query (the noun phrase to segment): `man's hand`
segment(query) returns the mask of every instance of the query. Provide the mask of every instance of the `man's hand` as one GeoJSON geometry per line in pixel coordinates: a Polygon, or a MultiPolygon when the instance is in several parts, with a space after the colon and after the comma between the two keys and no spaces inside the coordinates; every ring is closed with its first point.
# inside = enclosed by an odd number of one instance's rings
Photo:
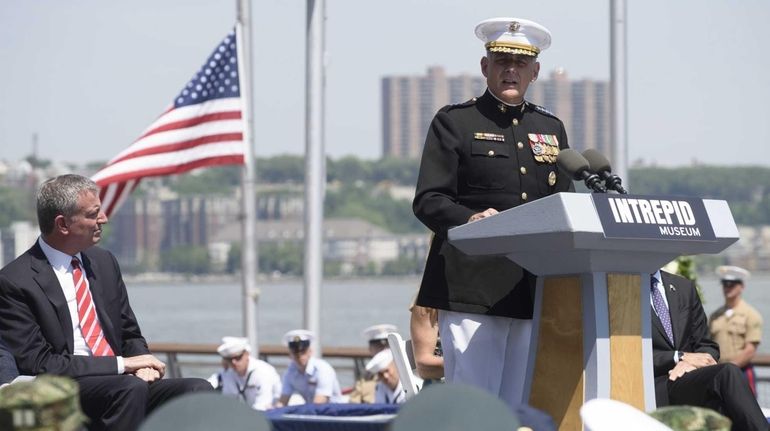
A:
{"type": "Polygon", "coordinates": [[[698,368],[689,363],[683,360],[680,360],[673,369],[669,371],[669,380],[674,381],[681,377],[686,373],[698,368]]]}
{"type": "Polygon", "coordinates": [[[135,376],[143,380],[148,383],[151,383],[160,379],[161,377],[159,372],[153,368],[142,368],[137,370],[134,373],[135,376]]]}
{"type": "Polygon", "coordinates": [[[706,353],[696,353],[684,352],[680,360],[673,369],[669,371],[669,380],[674,381],[682,376],[686,373],[697,369],[717,364],[716,362],[710,354],[706,353]]]}
{"type": "Polygon", "coordinates": [[[493,208],[488,208],[488,209],[482,212],[473,214],[469,219],[468,222],[472,222],[475,221],[498,214],[497,210],[493,208]]]}
{"type": "Polygon", "coordinates": [[[139,370],[143,368],[150,368],[155,370],[159,373],[159,377],[162,378],[165,373],[165,364],[150,354],[131,357],[124,357],[124,372],[128,374],[134,374],[139,370]]]}
{"type": "Polygon", "coordinates": [[[689,353],[685,352],[682,356],[680,362],[686,362],[696,368],[701,368],[707,366],[714,365],[717,363],[711,355],[707,353],[689,353]]]}

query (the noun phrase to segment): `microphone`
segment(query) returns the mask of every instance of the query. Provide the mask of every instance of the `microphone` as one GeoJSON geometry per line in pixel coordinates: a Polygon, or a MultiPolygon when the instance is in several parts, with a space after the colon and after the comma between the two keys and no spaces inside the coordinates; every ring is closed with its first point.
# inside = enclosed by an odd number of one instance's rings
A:
{"type": "Polygon", "coordinates": [[[610,163],[608,159],[598,151],[594,149],[587,149],[582,154],[589,163],[591,170],[597,173],[598,176],[604,180],[606,188],[610,190],[613,190],[621,194],[627,194],[628,192],[622,185],[622,181],[620,177],[612,173],[610,163]]]}
{"type": "Polygon", "coordinates": [[[601,183],[601,179],[595,173],[591,172],[589,163],[581,154],[574,150],[568,148],[560,151],[556,159],[556,163],[560,168],[571,176],[575,180],[582,180],[588,188],[595,192],[606,193],[606,189],[601,183]]]}

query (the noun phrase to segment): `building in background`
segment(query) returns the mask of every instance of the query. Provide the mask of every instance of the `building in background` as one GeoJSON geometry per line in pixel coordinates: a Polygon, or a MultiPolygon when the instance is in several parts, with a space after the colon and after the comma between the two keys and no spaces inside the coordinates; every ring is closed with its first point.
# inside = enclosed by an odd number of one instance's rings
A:
{"type": "MultiPolygon", "coordinates": [[[[381,79],[382,104],[382,145],[384,157],[419,159],[430,122],[438,109],[445,105],[460,103],[481,95],[486,89],[485,77],[472,75],[447,76],[442,66],[429,67],[426,76],[388,76],[381,79]]],[[[609,136],[609,87],[606,81],[583,80],[570,81],[564,69],[556,69],[547,79],[541,70],[541,78],[529,88],[527,100],[542,106],[554,113],[564,122],[571,147],[579,152],[592,147],[603,153],[608,159],[612,158],[609,136]]]]}

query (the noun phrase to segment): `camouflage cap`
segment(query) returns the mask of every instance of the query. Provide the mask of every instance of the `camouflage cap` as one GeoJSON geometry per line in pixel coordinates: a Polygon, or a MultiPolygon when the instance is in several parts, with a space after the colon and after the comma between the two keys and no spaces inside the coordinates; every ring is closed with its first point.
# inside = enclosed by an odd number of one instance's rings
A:
{"type": "Polygon", "coordinates": [[[0,390],[0,429],[4,430],[45,431],[71,431],[78,430],[87,418],[81,411],[79,399],[79,389],[77,383],[70,378],[58,376],[42,375],[31,381],[18,382],[4,387],[0,390]]]}
{"type": "Polygon", "coordinates": [[[713,410],[705,408],[692,406],[669,406],[656,409],[650,415],[671,428],[675,431],[730,431],[731,427],[731,420],[713,410]]]}

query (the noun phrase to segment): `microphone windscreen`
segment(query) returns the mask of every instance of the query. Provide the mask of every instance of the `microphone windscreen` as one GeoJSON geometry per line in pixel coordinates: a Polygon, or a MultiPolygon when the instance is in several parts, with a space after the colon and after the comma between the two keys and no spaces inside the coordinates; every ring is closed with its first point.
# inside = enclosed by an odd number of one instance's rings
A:
{"type": "Polygon", "coordinates": [[[612,171],[610,161],[602,154],[598,151],[594,149],[586,149],[582,154],[584,158],[588,161],[590,168],[593,172],[604,172],[602,171],[610,172],[612,171]]]}
{"type": "Polygon", "coordinates": [[[572,149],[562,149],[559,153],[556,160],[557,165],[574,179],[578,180],[582,178],[581,174],[589,169],[589,162],[579,153],[572,149]]]}

